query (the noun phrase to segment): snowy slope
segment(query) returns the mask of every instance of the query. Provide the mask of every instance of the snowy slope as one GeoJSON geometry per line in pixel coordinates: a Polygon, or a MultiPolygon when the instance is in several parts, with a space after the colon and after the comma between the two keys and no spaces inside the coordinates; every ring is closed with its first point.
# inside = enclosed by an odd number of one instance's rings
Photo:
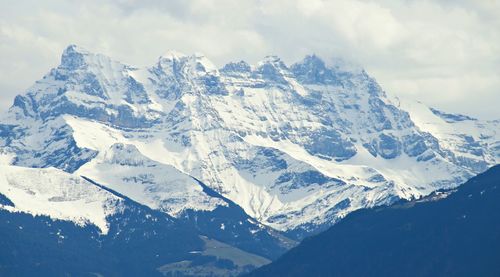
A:
{"type": "Polygon", "coordinates": [[[180,172],[171,166],[155,162],[145,157],[139,152],[135,146],[116,143],[78,170],[78,174],[85,176],[92,176],[93,180],[101,184],[105,184],[112,189],[152,208],[161,210],[175,216],[184,210],[189,209],[201,211],[210,211],[214,209],[218,206],[226,206],[227,204],[220,199],[208,196],[194,179],[187,175],[180,172]]]}
{"type": "MultiPolygon", "coordinates": [[[[210,193],[206,194],[201,185],[185,175],[175,174],[175,169],[149,164],[153,171],[138,174],[137,178],[155,174],[153,182],[140,182],[133,174],[137,172],[127,166],[136,166],[145,161],[139,157],[130,156],[124,159],[123,154],[136,154],[124,145],[113,145],[112,150],[122,155],[119,163],[127,167],[114,167],[112,161],[118,161],[112,158],[96,165],[100,169],[115,173],[115,175],[102,175],[96,174],[96,178],[103,176],[102,181],[116,181],[109,184],[114,191],[110,191],[93,180],[82,177],[74,173],[68,173],[56,168],[31,168],[8,165],[11,158],[7,155],[0,155],[0,209],[4,222],[23,234],[11,233],[15,238],[7,241],[3,240],[9,247],[29,247],[56,243],[57,250],[53,250],[52,255],[65,254],[58,243],[66,243],[65,247],[78,247],[97,246],[97,251],[102,251],[102,245],[120,248],[120,244],[146,248],[156,239],[157,243],[153,248],[168,244],[179,245],[183,241],[196,239],[202,234],[229,244],[240,249],[269,258],[274,258],[280,255],[294,243],[271,230],[253,221],[238,207],[210,193]],[[115,191],[129,194],[154,209],[141,205],[115,191]],[[182,212],[183,217],[176,220],[167,214],[177,215],[182,212]],[[32,245],[23,236],[35,241],[32,245]],[[133,180],[121,180],[117,176],[133,180]],[[37,235],[28,235],[34,231],[37,235]],[[48,241],[36,241],[43,238],[48,241]]],[[[186,254],[167,247],[159,251],[168,254],[174,261],[186,254]]],[[[135,256],[124,253],[125,259],[135,256]]],[[[30,254],[28,258],[42,260],[30,254]]]]}
{"type": "Polygon", "coordinates": [[[95,225],[100,229],[102,234],[107,234],[109,225],[105,218],[120,212],[122,205],[122,200],[116,196],[91,184],[83,179],[55,168],[37,169],[6,165],[0,165],[0,192],[12,202],[15,206],[1,205],[0,208],[12,212],[22,212],[37,215],[46,215],[53,219],[73,221],[78,225],[83,226],[89,224],[95,225]]]}
{"type": "Polygon", "coordinates": [[[487,121],[483,121],[463,115],[457,114],[449,114],[426,106],[419,102],[397,99],[400,101],[402,108],[409,111],[412,119],[419,128],[430,133],[439,140],[441,146],[446,149],[450,150],[457,158],[469,163],[479,170],[490,164],[496,164],[500,163],[500,120],[487,121]]]}
{"type": "Polygon", "coordinates": [[[362,69],[341,63],[327,64],[316,56],[310,56],[289,67],[276,57],[267,57],[255,66],[242,62],[228,64],[219,70],[202,54],[187,55],[173,51],[163,55],[152,67],[138,68],[122,64],[100,54],[94,54],[75,46],[69,46],[62,55],[61,65],[51,71],[24,94],[16,97],[14,104],[0,125],[0,146],[13,156],[12,164],[27,167],[54,167],[88,177],[141,203],[175,216],[182,216],[185,210],[211,211],[226,205],[225,201],[207,194],[193,178],[198,179],[215,191],[243,208],[246,213],[260,222],[279,230],[307,232],[330,225],[353,210],[390,203],[401,198],[408,199],[421,197],[437,189],[454,187],[469,177],[499,162],[500,146],[497,121],[485,122],[463,116],[446,114],[413,102],[404,102],[388,97],[373,78],[362,69]]]}

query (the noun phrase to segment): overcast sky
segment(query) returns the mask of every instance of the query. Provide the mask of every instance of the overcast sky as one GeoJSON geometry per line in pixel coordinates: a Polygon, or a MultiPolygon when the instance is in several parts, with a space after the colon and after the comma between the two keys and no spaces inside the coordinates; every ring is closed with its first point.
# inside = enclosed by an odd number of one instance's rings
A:
{"type": "Polygon", "coordinates": [[[392,0],[369,1],[361,0],[332,1],[312,0],[217,0],[172,1],[149,0],[120,0],[112,1],[92,0],[80,1],[32,0],[0,0],[0,111],[6,110],[15,95],[21,93],[50,69],[59,63],[61,53],[68,44],[77,44],[91,51],[103,53],[126,63],[139,66],[150,65],[163,53],[174,49],[185,53],[202,52],[217,65],[221,66],[229,61],[242,60],[255,63],[267,55],[278,55],[289,65],[309,53],[315,53],[327,59],[341,58],[352,61],[364,67],[389,94],[420,100],[426,104],[452,112],[460,112],[487,119],[500,119],[500,0],[438,0],[434,1],[392,0]]]}

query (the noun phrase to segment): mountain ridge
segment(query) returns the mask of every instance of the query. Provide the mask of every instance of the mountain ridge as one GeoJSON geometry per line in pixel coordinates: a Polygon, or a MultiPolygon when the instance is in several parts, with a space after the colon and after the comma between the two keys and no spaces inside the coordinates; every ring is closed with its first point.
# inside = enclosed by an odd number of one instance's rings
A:
{"type": "Polygon", "coordinates": [[[356,209],[389,204],[400,199],[419,198],[438,189],[455,187],[462,181],[498,162],[500,153],[498,122],[484,122],[461,116],[459,121],[446,121],[443,116],[420,104],[395,103],[363,69],[337,65],[328,65],[315,55],[308,56],[301,62],[288,66],[276,57],[268,57],[254,67],[244,62],[226,64],[219,70],[202,54],[186,55],[172,52],[163,56],[152,67],[136,68],[72,45],[63,52],[61,64],[16,99],[0,125],[0,147],[13,158],[8,164],[36,168],[55,167],[72,174],[85,175],[136,201],[180,218],[187,209],[210,211],[224,205],[195,186],[189,178],[197,179],[214,191],[235,203],[259,223],[300,238],[329,226],[356,209]]]}
{"type": "Polygon", "coordinates": [[[429,198],[418,201],[404,201],[393,206],[362,210],[351,213],[342,221],[321,234],[304,239],[301,244],[288,252],[269,265],[264,266],[245,276],[424,276],[497,276],[500,272],[498,249],[500,244],[499,234],[500,230],[498,208],[500,177],[500,165],[496,165],[485,172],[472,178],[452,192],[436,194],[429,198]]]}

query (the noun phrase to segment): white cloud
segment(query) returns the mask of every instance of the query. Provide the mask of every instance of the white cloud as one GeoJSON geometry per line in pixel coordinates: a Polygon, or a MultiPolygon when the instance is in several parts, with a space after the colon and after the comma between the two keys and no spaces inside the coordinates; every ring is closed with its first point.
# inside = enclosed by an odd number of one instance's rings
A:
{"type": "Polygon", "coordinates": [[[67,44],[76,43],[93,51],[105,53],[119,60],[136,65],[149,65],[170,48],[185,52],[203,52],[217,64],[222,65],[228,61],[244,59],[252,63],[269,54],[280,55],[286,62],[294,62],[306,54],[314,52],[326,58],[339,57],[353,60],[366,68],[390,94],[410,96],[441,108],[489,118],[500,118],[500,111],[491,103],[500,103],[500,2],[496,0],[474,1],[470,0],[408,1],[392,0],[371,1],[365,0],[340,0],[336,1],[314,0],[275,1],[253,0],[230,1],[226,0],[161,1],[157,0],[81,1],[50,0],[46,1],[19,1],[2,4],[0,11],[0,111],[10,105],[15,94],[20,93],[58,63],[60,54],[67,44]]]}

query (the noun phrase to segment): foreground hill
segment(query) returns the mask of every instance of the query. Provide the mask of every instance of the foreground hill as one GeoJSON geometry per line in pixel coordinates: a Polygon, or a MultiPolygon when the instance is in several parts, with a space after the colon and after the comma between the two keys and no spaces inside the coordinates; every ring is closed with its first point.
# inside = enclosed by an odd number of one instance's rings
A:
{"type": "Polygon", "coordinates": [[[435,202],[436,198],[445,197],[448,193],[436,194],[421,201],[398,204],[391,207],[354,212],[324,233],[304,240],[301,244],[284,255],[276,261],[253,272],[250,276],[500,276],[500,166],[495,166],[486,172],[471,179],[450,195],[444,199],[435,202]]]}
{"type": "Polygon", "coordinates": [[[87,178],[76,176],[54,168],[42,169],[0,165],[0,276],[219,276],[236,275],[269,262],[267,258],[283,251],[277,239],[267,233],[265,228],[257,230],[240,208],[229,202],[212,213],[210,218],[202,214],[196,214],[199,226],[194,226],[189,220],[174,218],[163,212],[152,209],[104,187],[87,178]],[[225,230],[214,230],[210,225],[226,225],[225,230]],[[238,219],[242,222],[234,226],[228,218],[238,219]],[[234,233],[240,236],[237,240],[234,233]]]}

